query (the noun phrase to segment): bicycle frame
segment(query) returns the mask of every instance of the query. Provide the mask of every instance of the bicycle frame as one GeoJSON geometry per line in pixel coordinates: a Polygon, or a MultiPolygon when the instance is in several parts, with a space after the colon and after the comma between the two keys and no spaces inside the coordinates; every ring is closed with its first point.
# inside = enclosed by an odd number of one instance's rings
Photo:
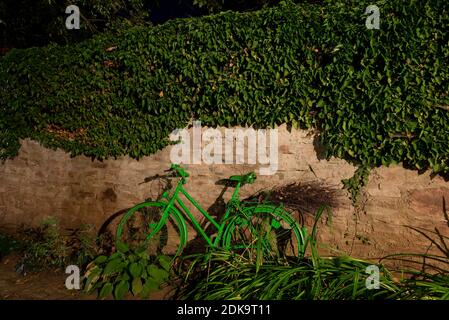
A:
{"type": "Polygon", "coordinates": [[[150,238],[162,228],[168,218],[173,207],[177,204],[183,211],[191,221],[195,229],[205,240],[210,247],[218,247],[220,242],[225,225],[224,221],[226,221],[234,208],[232,205],[238,203],[239,197],[238,193],[242,183],[238,181],[232,195],[226,206],[227,207],[224,215],[219,223],[205,210],[197,202],[183,187],[186,182],[184,178],[181,178],[178,183],[172,195],[170,197],[167,192],[162,195],[162,197],[169,201],[164,211],[162,217],[158,225],[148,237],[150,238]],[[217,235],[214,240],[206,234],[198,221],[180,198],[178,193],[181,193],[214,227],[217,231],[217,235]]]}
{"type": "MultiPolygon", "coordinates": [[[[146,234],[146,240],[149,241],[166,226],[167,220],[172,218],[178,227],[180,241],[176,255],[180,254],[188,242],[188,231],[186,221],[190,219],[190,223],[198,234],[204,239],[210,248],[220,247],[227,250],[232,248],[243,249],[250,248],[254,242],[260,238],[256,229],[247,228],[254,215],[264,214],[260,217],[270,217],[269,234],[272,228],[276,234],[278,229],[284,230],[297,244],[298,253],[303,254],[305,242],[304,229],[300,229],[296,223],[283,208],[282,204],[278,205],[258,200],[254,202],[240,202],[239,191],[242,184],[252,183],[255,179],[255,174],[251,173],[241,176],[232,176],[228,179],[235,182],[234,190],[230,199],[227,203],[224,215],[219,219],[214,218],[205,210],[199,204],[184,188],[188,173],[178,166],[172,165],[171,169],[176,171],[180,178],[173,192],[165,191],[159,200],[143,202],[129,209],[118,225],[116,233],[117,244],[120,244],[123,229],[129,218],[143,208],[150,207],[159,207],[158,222],[147,222],[149,230],[143,230],[146,234]],[[214,229],[213,235],[209,236],[203,227],[186,205],[187,201],[191,203],[214,229]],[[251,234],[256,231],[254,240],[249,234],[249,243],[241,243],[239,248],[235,242],[240,240],[234,237],[234,230],[242,230],[246,235],[246,230],[251,234]],[[181,193],[186,200],[180,198],[181,193]]],[[[271,245],[268,241],[268,250],[272,250],[271,245]]],[[[295,256],[294,248],[292,245],[292,251],[295,256]]]]}

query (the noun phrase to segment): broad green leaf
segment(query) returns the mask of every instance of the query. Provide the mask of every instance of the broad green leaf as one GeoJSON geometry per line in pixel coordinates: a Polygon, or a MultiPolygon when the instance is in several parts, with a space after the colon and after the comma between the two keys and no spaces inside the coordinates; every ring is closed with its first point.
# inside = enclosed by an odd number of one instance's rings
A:
{"type": "Polygon", "coordinates": [[[135,278],[132,282],[132,291],[133,295],[137,295],[141,292],[143,287],[142,282],[140,278],[135,278]]]}
{"type": "Polygon", "coordinates": [[[124,265],[121,259],[120,258],[116,258],[116,259],[109,261],[104,270],[103,275],[107,276],[112,274],[115,273],[119,272],[123,269],[124,265]]]}
{"type": "Polygon", "coordinates": [[[160,255],[162,256],[158,256],[158,261],[161,266],[164,270],[168,272],[170,270],[171,266],[171,259],[169,257],[160,255]]]}
{"type": "Polygon", "coordinates": [[[145,299],[146,297],[147,299],[150,293],[159,291],[159,286],[160,284],[155,280],[151,278],[150,278],[148,279],[147,279],[142,289],[141,293],[141,297],[145,299]]]}
{"type": "Polygon", "coordinates": [[[161,283],[168,279],[169,275],[169,273],[163,269],[162,269],[155,265],[149,265],[147,268],[147,272],[149,276],[150,277],[161,283]]]}
{"type": "Polygon", "coordinates": [[[128,281],[121,280],[116,286],[114,290],[114,295],[115,299],[119,300],[123,299],[125,294],[129,291],[129,285],[128,281]]]}
{"type": "Polygon", "coordinates": [[[113,284],[109,282],[108,282],[104,284],[104,285],[100,291],[99,296],[100,299],[104,298],[112,294],[113,288],[113,284]]]}
{"type": "Polygon", "coordinates": [[[125,253],[129,251],[129,246],[121,241],[117,241],[116,245],[118,252],[125,253]]]}
{"type": "Polygon", "coordinates": [[[102,255],[100,256],[99,256],[94,260],[95,264],[101,264],[107,261],[108,257],[107,259],[107,256],[102,255]]]}
{"type": "Polygon", "coordinates": [[[129,270],[133,278],[137,278],[141,276],[143,269],[139,262],[135,262],[130,265],[129,270]]]}

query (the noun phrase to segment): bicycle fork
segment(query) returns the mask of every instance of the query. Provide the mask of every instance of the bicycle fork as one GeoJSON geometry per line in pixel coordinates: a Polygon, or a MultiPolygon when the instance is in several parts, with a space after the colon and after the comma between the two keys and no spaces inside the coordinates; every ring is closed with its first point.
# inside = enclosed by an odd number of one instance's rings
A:
{"type": "Polygon", "coordinates": [[[222,239],[223,234],[227,226],[226,222],[230,216],[231,212],[235,212],[239,207],[238,204],[239,200],[239,196],[238,194],[241,184],[242,183],[238,182],[234,190],[230,200],[227,205],[227,208],[225,214],[221,220],[220,226],[219,226],[218,230],[217,235],[212,245],[216,248],[220,246],[220,244],[219,244],[222,239]]]}

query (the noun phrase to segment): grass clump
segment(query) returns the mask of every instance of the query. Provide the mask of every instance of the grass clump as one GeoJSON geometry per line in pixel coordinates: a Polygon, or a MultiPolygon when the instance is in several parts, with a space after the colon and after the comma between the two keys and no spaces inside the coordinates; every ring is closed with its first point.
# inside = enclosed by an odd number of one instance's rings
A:
{"type": "MultiPolygon", "coordinates": [[[[306,248],[308,253],[298,257],[287,257],[282,259],[265,256],[261,265],[253,260],[254,252],[245,252],[238,254],[232,252],[217,250],[204,254],[194,255],[183,258],[180,265],[183,276],[183,285],[175,294],[175,299],[214,300],[232,300],[236,299],[261,300],[372,300],[376,299],[389,300],[449,299],[449,256],[413,255],[437,262],[439,267],[425,270],[412,269],[390,269],[381,263],[376,263],[347,256],[327,257],[318,254],[317,233],[317,223],[325,209],[319,208],[312,231],[307,234],[306,248]],[[373,278],[373,270],[378,272],[378,278],[373,278]]],[[[407,259],[408,255],[402,254],[391,258],[407,259]]]]}
{"type": "Polygon", "coordinates": [[[305,259],[285,261],[281,264],[277,261],[267,261],[256,270],[256,265],[242,255],[234,255],[228,252],[213,252],[205,265],[201,257],[195,257],[192,268],[186,279],[186,286],[178,292],[178,298],[184,299],[207,300],[231,300],[235,299],[262,300],[319,300],[342,299],[391,299],[396,297],[400,291],[397,285],[393,281],[391,275],[387,269],[381,266],[380,288],[371,290],[366,287],[366,268],[373,263],[348,257],[327,258],[319,258],[319,264],[314,264],[314,259],[305,259]]]}
{"type": "Polygon", "coordinates": [[[76,229],[68,229],[63,232],[60,227],[57,219],[51,217],[44,220],[38,227],[20,229],[16,241],[21,245],[15,247],[15,251],[21,256],[17,264],[17,271],[24,274],[27,272],[35,272],[48,269],[65,269],[69,265],[76,265],[82,268],[104,250],[103,245],[104,239],[95,235],[89,226],[84,225],[76,229]]]}

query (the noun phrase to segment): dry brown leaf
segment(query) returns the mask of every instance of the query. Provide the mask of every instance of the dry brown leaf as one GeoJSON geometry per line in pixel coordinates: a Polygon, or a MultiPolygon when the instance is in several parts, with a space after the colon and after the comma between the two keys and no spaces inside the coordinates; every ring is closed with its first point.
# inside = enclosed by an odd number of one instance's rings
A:
{"type": "Polygon", "coordinates": [[[109,52],[110,52],[116,49],[117,47],[118,46],[114,46],[107,48],[106,51],[109,52]]]}

